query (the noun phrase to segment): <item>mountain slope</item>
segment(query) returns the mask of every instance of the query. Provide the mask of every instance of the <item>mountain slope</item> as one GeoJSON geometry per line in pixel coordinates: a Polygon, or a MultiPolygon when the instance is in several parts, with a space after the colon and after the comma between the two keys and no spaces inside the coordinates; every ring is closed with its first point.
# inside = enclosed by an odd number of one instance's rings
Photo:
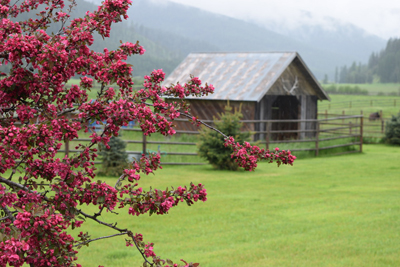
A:
{"type": "MultiPolygon", "coordinates": [[[[239,51],[243,52],[266,51],[298,51],[315,75],[320,79],[326,73],[333,75],[336,66],[346,64],[351,62],[354,58],[348,58],[348,55],[325,49],[325,46],[316,46],[307,44],[301,40],[285,36],[251,23],[201,10],[196,8],[186,6],[170,2],[164,2],[161,4],[156,4],[152,1],[140,0],[136,0],[129,11],[130,19],[135,22],[149,27],[171,32],[195,40],[206,42],[217,47],[221,51],[232,52],[239,51]]],[[[204,52],[213,51],[205,47],[204,52]]]]}
{"type": "Polygon", "coordinates": [[[327,50],[346,55],[352,61],[362,62],[366,63],[372,51],[378,51],[385,48],[386,40],[375,35],[367,33],[366,31],[352,24],[343,22],[333,18],[320,16],[304,11],[300,10],[295,18],[288,19],[276,17],[274,18],[266,18],[261,21],[253,21],[257,24],[268,29],[293,38],[306,44],[315,47],[323,47],[327,50]]]}

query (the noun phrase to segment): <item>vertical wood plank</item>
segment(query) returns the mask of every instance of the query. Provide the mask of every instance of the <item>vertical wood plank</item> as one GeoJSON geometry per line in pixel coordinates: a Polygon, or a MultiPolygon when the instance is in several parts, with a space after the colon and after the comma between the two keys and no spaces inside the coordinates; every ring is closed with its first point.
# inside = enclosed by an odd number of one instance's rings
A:
{"type": "Polygon", "coordinates": [[[270,123],[268,122],[266,122],[266,132],[267,130],[266,137],[266,147],[267,151],[269,149],[270,135],[270,123]]]}
{"type": "Polygon", "coordinates": [[[68,138],[65,142],[65,154],[68,158],[69,154],[69,142],[68,138]]]}
{"type": "Polygon", "coordinates": [[[316,137],[315,152],[315,153],[316,158],[319,154],[319,142],[320,126],[319,121],[317,121],[316,124],[316,137]]]}
{"type": "Polygon", "coordinates": [[[146,135],[143,134],[143,141],[142,146],[143,144],[142,150],[143,148],[142,153],[145,155],[147,155],[147,140],[146,135]]]}

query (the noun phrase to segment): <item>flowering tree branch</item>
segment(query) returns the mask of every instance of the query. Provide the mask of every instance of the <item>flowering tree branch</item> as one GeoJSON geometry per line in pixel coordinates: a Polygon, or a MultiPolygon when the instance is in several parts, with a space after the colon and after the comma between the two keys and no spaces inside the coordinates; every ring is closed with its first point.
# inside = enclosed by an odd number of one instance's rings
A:
{"type": "Polygon", "coordinates": [[[114,187],[100,180],[95,181],[96,173],[94,162],[97,157],[97,145],[102,144],[108,147],[111,136],[118,136],[120,128],[135,120],[146,136],[157,133],[167,136],[175,135],[173,121],[182,115],[222,134],[225,138],[225,145],[232,148],[233,156],[244,170],[254,170],[261,159],[282,164],[292,164],[295,158],[289,151],[265,151],[248,143],[239,144],[232,138],[191,116],[189,106],[183,99],[188,96],[204,96],[213,92],[213,86],[201,82],[197,77],[191,77],[187,83],[161,87],[165,74],[160,70],[156,70],[146,77],[141,91],[133,92],[132,67],[125,62],[128,56],[141,55],[146,51],[137,43],[122,43],[116,51],[105,50],[101,53],[90,50],[95,32],[104,38],[109,37],[111,26],[126,17],[131,0],[106,0],[93,12],[88,11],[84,17],[70,20],[70,12],[77,3],[73,0],[67,9],[63,0],[33,0],[10,3],[10,0],[0,0],[0,65],[10,64],[10,71],[6,73],[0,72],[0,171],[0,213],[0,266],[20,266],[27,264],[34,266],[80,266],[77,262],[78,249],[92,242],[112,237],[126,235],[126,245],[135,247],[143,257],[145,266],[198,266],[198,263],[174,263],[170,260],[160,258],[153,250],[154,243],[144,243],[142,234],[133,234],[132,230],[117,226],[117,222],[109,223],[98,219],[104,211],[118,216],[117,209],[134,216],[167,214],[170,209],[183,202],[190,206],[199,201],[207,201],[207,193],[203,184],[189,184],[163,190],[150,188],[145,190],[139,186],[141,176],[150,174],[160,168],[160,155],[143,156],[124,170],[114,187]],[[91,133],[89,142],[78,144],[79,153],[61,158],[57,155],[64,143],[76,140],[82,132],[89,132],[91,122],[106,122],[102,133],[91,133]],[[80,227],[88,219],[117,231],[113,235],[91,238],[89,233],[80,233],[76,239],[71,236],[67,230],[80,227]],[[38,19],[15,20],[21,13],[39,9],[38,19]],[[87,91],[92,90],[94,82],[102,85],[95,101],[89,101],[87,91]],[[61,27],[56,34],[47,34],[46,29],[51,23],[60,23],[61,27]],[[97,213],[89,214],[83,210],[83,204],[99,207],[97,213]],[[69,79],[80,76],[80,85],[67,85],[69,79]],[[170,96],[181,99],[177,102],[167,103],[162,96],[170,96]],[[4,176],[10,171],[9,179],[4,176]]]}

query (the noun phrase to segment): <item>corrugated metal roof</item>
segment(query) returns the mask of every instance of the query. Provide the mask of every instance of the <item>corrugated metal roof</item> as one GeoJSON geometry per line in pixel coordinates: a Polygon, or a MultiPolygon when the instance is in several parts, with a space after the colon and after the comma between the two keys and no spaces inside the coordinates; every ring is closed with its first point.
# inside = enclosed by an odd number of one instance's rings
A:
{"type": "Polygon", "coordinates": [[[206,100],[260,101],[270,88],[289,65],[298,55],[296,52],[271,52],[269,53],[191,53],[186,58],[167,78],[163,84],[167,85],[186,82],[191,75],[199,77],[202,82],[206,82],[215,86],[215,93],[210,95],[200,98],[206,100]]]}

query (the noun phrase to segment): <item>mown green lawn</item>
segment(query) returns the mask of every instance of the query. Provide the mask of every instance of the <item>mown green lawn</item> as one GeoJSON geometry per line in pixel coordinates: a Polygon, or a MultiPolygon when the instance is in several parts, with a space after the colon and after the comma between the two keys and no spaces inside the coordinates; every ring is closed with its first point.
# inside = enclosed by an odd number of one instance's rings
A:
{"type": "MultiPolygon", "coordinates": [[[[176,260],[183,258],[189,261],[200,262],[202,266],[341,266],[400,266],[400,181],[400,148],[381,145],[365,145],[363,154],[357,154],[320,158],[298,159],[293,167],[262,163],[256,171],[251,173],[241,172],[215,171],[208,166],[167,166],[162,170],[141,180],[141,184],[145,189],[150,186],[162,188],[187,184],[191,181],[206,184],[209,200],[190,207],[183,205],[171,210],[168,215],[135,217],[126,215],[126,211],[121,211],[119,216],[107,214],[101,218],[109,222],[118,221],[118,226],[129,228],[144,235],[145,241],[155,242],[155,250],[158,255],[176,260]]],[[[124,238],[114,238],[93,243],[81,249],[79,255],[79,262],[85,266],[141,266],[142,260],[134,248],[125,246],[124,238]]],[[[93,238],[114,233],[94,223],[88,223],[86,227],[77,231],[90,230],[93,238]]],[[[114,183],[116,179],[108,178],[107,182],[114,183]]]]}

